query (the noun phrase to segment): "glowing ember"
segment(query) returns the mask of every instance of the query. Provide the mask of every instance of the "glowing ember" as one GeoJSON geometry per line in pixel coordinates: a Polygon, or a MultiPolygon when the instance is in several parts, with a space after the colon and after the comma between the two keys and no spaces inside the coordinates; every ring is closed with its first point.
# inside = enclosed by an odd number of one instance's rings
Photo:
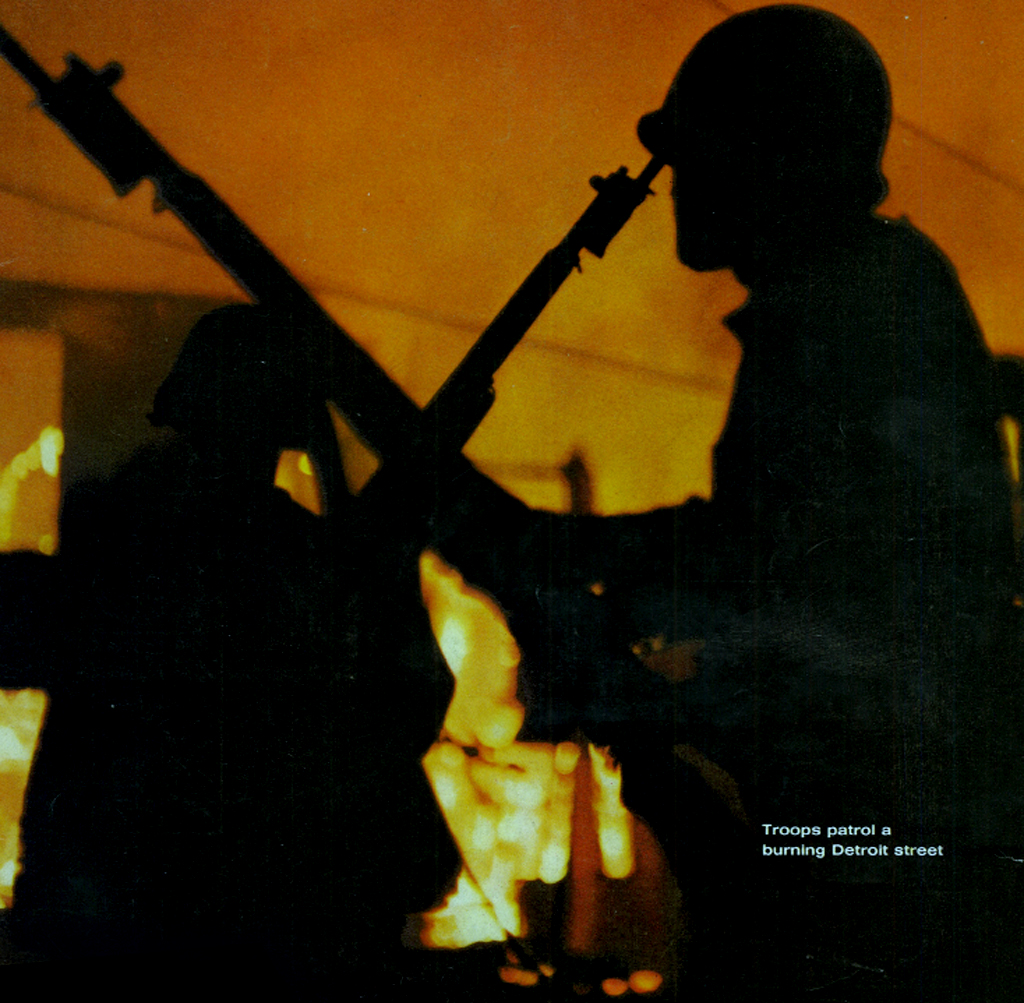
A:
{"type": "Polygon", "coordinates": [[[0,908],[9,908],[13,898],[13,884],[19,870],[19,824],[28,776],[46,706],[46,695],[33,689],[13,692],[0,691],[0,908]]]}
{"type": "Polygon", "coordinates": [[[499,976],[502,981],[507,983],[525,986],[532,986],[538,984],[540,973],[512,967],[503,967],[499,969],[499,976]]]}
{"type": "Polygon", "coordinates": [[[655,971],[643,970],[632,973],[629,979],[629,986],[636,994],[646,994],[656,992],[661,986],[663,982],[663,977],[655,971]]]}

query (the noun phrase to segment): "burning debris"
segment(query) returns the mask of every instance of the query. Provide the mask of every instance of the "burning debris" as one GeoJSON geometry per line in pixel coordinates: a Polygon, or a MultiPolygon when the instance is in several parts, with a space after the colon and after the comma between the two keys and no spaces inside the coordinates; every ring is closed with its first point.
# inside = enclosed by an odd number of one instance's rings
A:
{"type": "Polygon", "coordinates": [[[621,802],[622,775],[610,752],[580,739],[556,744],[516,741],[525,713],[515,694],[520,653],[500,607],[429,550],[420,559],[421,587],[434,635],[456,683],[440,736],[424,756],[423,765],[464,863],[454,888],[441,905],[421,917],[420,941],[427,947],[457,949],[480,943],[508,941],[510,960],[498,973],[509,984],[528,985],[553,976],[565,959],[602,959],[628,970],[628,979],[603,979],[605,995],[655,992],[674,963],[672,948],[682,928],[679,896],[655,837],[621,802]]]}

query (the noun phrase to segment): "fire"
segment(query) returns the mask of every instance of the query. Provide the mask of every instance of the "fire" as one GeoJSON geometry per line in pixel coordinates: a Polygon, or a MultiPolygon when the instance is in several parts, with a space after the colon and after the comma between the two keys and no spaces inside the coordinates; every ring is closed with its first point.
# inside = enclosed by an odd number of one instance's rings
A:
{"type": "Polygon", "coordinates": [[[634,870],[632,817],[621,801],[621,769],[614,761],[607,750],[600,750],[591,745],[589,749],[594,794],[593,807],[596,819],[602,872],[607,878],[620,879],[628,877],[634,870]]]}
{"type": "Polygon", "coordinates": [[[442,737],[465,747],[498,749],[512,745],[524,719],[524,708],[516,698],[517,671],[520,658],[519,649],[498,606],[482,592],[467,585],[456,570],[428,550],[420,558],[421,587],[435,637],[455,680],[455,692],[443,723],[442,737]]]}
{"type": "MultiPolygon", "coordinates": [[[[440,736],[425,755],[422,763],[464,863],[455,888],[441,906],[422,916],[421,943],[432,948],[453,948],[514,938],[540,944],[551,930],[532,929],[526,885],[565,883],[568,912],[555,921],[563,923],[561,951],[574,957],[596,957],[608,948],[615,957],[636,954],[630,979],[612,979],[601,985],[606,995],[657,992],[664,976],[647,965],[654,961],[664,971],[674,963],[670,945],[679,932],[680,901],[657,841],[621,801],[622,774],[609,752],[585,742],[535,743],[516,741],[526,713],[516,694],[520,651],[497,604],[431,551],[420,557],[421,588],[435,638],[456,683],[440,736]]],[[[555,975],[549,959],[535,959],[528,965],[511,961],[497,973],[504,982],[526,986],[555,975]]]]}
{"type": "Polygon", "coordinates": [[[279,459],[274,482],[275,486],[284,489],[298,503],[315,515],[320,515],[322,510],[318,478],[310,458],[306,453],[294,450],[283,450],[279,459]]]}
{"type": "Polygon", "coordinates": [[[33,757],[46,706],[46,697],[41,691],[29,690],[10,692],[0,690],[0,909],[10,907],[13,897],[13,884],[19,870],[19,824],[30,765],[33,757]]]}
{"type": "Polygon", "coordinates": [[[494,911],[480,889],[464,869],[459,873],[455,888],[442,905],[428,914],[427,927],[423,935],[424,939],[432,945],[459,948],[479,943],[500,942],[506,939],[506,932],[497,921],[494,911]]]}
{"type": "MultiPolygon", "coordinates": [[[[53,479],[59,476],[59,463],[64,447],[64,438],[61,429],[51,426],[47,426],[42,429],[37,439],[24,450],[18,453],[0,473],[0,550],[9,549],[13,537],[19,487],[31,474],[40,471],[53,479]]],[[[47,533],[40,536],[36,543],[36,549],[49,556],[55,552],[55,542],[53,534],[47,533]]]]}
{"type": "MultiPolygon", "coordinates": [[[[503,935],[524,936],[525,926],[518,896],[524,883],[539,880],[551,884],[564,879],[568,868],[575,771],[581,750],[570,743],[559,745],[515,742],[524,718],[524,709],[515,696],[520,652],[497,605],[481,592],[466,585],[460,574],[429,551],[420,558],[422,589],[436,639],[456,682],[439,741],[429,749],[422,763],[467,868],[488,903],[503,935]]],[[[443,939],[433,925],[424,934],[432,946],[457,946],[443,939]]]]}
{"type": "MultiPolygon", "coordinates": [[[[568,871],[576,772],[582,750],[575,743],[526,743],[514,741],[524,720],[524,709],[515,696],[520,652],[497,605],[431,552],[421,556],[420,570],[424,598],[438,644],[455,679],[455,690],[439,737],[422,762],[468,870],[486,899],[504,935],[525,936],[526,928],[519,900],[524,883],[538,880],[551,885],[564,879],[568,871]]],[[[431,923],[423,936],[433,946],[456,946],[431,923]]],[[[622,870],[622,854],[629,851],[620,839],[614,866],[622,870]]],[[[601,808],[611,818],[620,818],[602,799],[601,808]]],[[[616,831],[609,830],[609,846],[615,845],[616,831]]]]}

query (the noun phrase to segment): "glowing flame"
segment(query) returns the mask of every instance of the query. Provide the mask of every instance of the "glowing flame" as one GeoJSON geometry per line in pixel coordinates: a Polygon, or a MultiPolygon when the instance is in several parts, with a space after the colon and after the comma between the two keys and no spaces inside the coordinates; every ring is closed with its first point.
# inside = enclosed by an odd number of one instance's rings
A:
{"type": "MultiPolygon", "coordinates": [[[[568,869],[574,782],[573,769],[564,774],[557,769],[573,757],[557,756],[554,745],[512,743],[500,749],[465,749],[448,740],[433,744],[422,762],[467,868],[483,894],[501,933],[521,937],[527,932],[518,900],[523,883],[538,880],[553,884],[564,879],[568,869]]],[[[430,946],[465,946],[443,938],[436,927],[423,937],[430,946]]]]}
{"type": "Polygon", "coordinates": [[[441,906],[425,916],[426,927],[421,939],[433,946],[459,948],[478,943],[499,942],[507,938],[506,932],[497,921],[495,913],[479,888],[465,870],[459,873],[455,889],[446,898],[441,906]]]}
{"type": "Polygon", "coordinates": [[[315,515],[320,515],[322,510],[319,483],[312,462],[306,453],[294,450],[283,450],[279,459],[274,482],[275,486],[284,489],[297,502],[315,515]]]}
{"type": "Polygon", "coordinates": [[[636,994],[644,994],[656,992],[661,986],[664,981],[662,975],[657,972],[650,970],[642,970],[634,972],[630,977],[629,982],[629,986],[636,994]]]}
{"type": "MultiPolygon", "coordinates": [[[[0,473],[0,549],[8,548],[14,534],[14,523],[19,487],[32,473],[42,470],[45,475],[55,479],[59,474],[59,461],[64,449],[64,438],[61,430],[52,426],[45,426],[36,440],[23,451],[17,454],[0,473]]],[[[47,555],[53,554],[56,548],[53,534],[45,533],[37,540],[36,549],[47,555]]]]}
{"type": "Polygon", "coordinates": [[[591,745],[589,749],[594,791],[593,804],[596,819],[602,871],[607,878],[620,879],[628,877],[634,869],[633,840],[633,818],[621,801],[621,769],[613,760],[608,750],[598,749],[591,745]]]}
{"type": "MultiPolygon", "coordinates": [[[[602,871],[609,878],[624,878],[633,871],[632,817],[620,801],[621,775],[608,754],[591,747],[587,757],[576,743],[523,743],[515,740],[524,719],[524,709],[515,696],[520,653],[502,612],[488,596],[466,584],[460,574],[429,551],[420,560],[421,584],[434,635],[456,683],[439,741],[429,749],[422,763],[465,864],[501,931],[521,938],[527,931],[519,900],[524,883],[538,880],[552,885],[566,878],[570,860],[577,770],[588,768],[592,776],[592,809],[601,849],[602,871]]],[[[462,932],[445,919],[455,905],[451,897],[440,910],[426,915],[423,941],[433,947],[462,947],[462,932]]],[[[485,940],[495,939],[489,927],[485,940]]]]}
{"type": "Polygon", "coordinates": [[[508,746],[513,742],[523,722],[524,710],[516,698],[517,672],[520,656],[518,647],[498,606],[482,592],[467,585],[459,573],[428,550],[420,558],[421,588],[435,637],[455,680],[455,691],[444,721],[442,735],[464,747],[497,749],[508,746]]]}
{"type": "Polygon", "coordinates": [[[25,690],[14,692],[0,691],[0,909],[10,907],[13,897],[13,884],[19,870],[19,825],[26,785],[46,705],[46,697],[41,691],[25,690]]]}
{"type": "Polygon", "coordinates": [[[421,916],[420,942],[430,948],[460,948],[476,943],[529,938],[532,946],[521,958],[518,944],[506,943],[506,962],[495,973],[505,984],[529,987],[555,976],[554,957],[540,957],[546,950],[589,959],[606,957],[631,976],[572,986],[577,994],[599,990],[605,996],[657,993],[679,964],[675,949],[685,922],[678,890],[654,835],[626,809],[621,799],[622,773],[609,751],[587,744],[517,742],[525,711],[517,698],[518,648],[500,608],[436,555],[427,551],[420,560],[421,587],[434,635],[456,683],[439,739],[425,754],[423,765],[464,863],[455,889],[439,907],[421,916]],[[563,885],[566,911],[558,917],[529,913],[523,891],[530,882],[563,885]],[[550,923],[561,923],[561,947],[554,947],[558,932],[550,923]]]}

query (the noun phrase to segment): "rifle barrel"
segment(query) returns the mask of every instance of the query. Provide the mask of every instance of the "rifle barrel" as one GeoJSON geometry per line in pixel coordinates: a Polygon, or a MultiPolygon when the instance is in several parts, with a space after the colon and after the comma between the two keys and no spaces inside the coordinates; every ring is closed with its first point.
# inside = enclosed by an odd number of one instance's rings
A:
{"type": "Polygon", "coordinates": [[[116,64],[96,71],[74,55],[67,57],[68,69],[58,81],[51,78],[0,24],[0,53],[36,92],[42,109],[102,171],[121,197],[147,176],[154,184],[158,195],[250,297],[289,316],[295,329],[314,336],[323,358],[315,360],[317,373],[331,373],[320,386],[384,463],[397,460],[404,464],[427,449],[434,455],[460,452],[491,405],[493,376],[579,262],[584,247],[598,256],[649,192],[648,185],[663,164],[654,158],[636,180],[623,168],[606,178],[591,179],[598,194],[563,240],[544,256],[431,401],[422,411],[352,337],[345,332],[234,212],[202,179],[181,167],[111,92],[122,73],[116,64]]]}
{"type": "Polygon", "coordinates": [[[521,340],[574,269],[578,269],[580,252],[585,248],[602,257],[608,244],[650,192],[648,186],[664,165],[660,159],[653,157],[636,179],[629,178],[625,168],[606,178],[593,178],[591,183],[599,193],[560,243],[547,252],[482,334],[425,408],[426,425],[439,440],[461,450],[483,416],[476,417],[482,389],[489,388],[494,374],[521,340]]]}
{"type": "Polygon", "coordinates": [[[422,412],[366,351],[333,320],[255,234],[203,180],[182,167],[131,114],[110,91],[120,73],[92,69],[76,57],[68,57],[69,71],[54,81],[1,25],[0,53],[35,91],[43,110],[106,176],[119,196],[127,193],[145,176],[152,180],[161,203],[171,210],[252,299],[281,310],[298,327],[317,338],[322,356],[320,370],[336,374],[324,394],[336,403],[358,433],[385,462],[406,455],[411,430],[419,426],[422,412]]]}
{"type": "Polygon", "coordinates": [[[20,44],[4,27],[0,24],[0,53],[8,62],[29,84],[42,97],[45,91],[53,87],[54,83],[47,73],[42,69],[20,44]]]}

